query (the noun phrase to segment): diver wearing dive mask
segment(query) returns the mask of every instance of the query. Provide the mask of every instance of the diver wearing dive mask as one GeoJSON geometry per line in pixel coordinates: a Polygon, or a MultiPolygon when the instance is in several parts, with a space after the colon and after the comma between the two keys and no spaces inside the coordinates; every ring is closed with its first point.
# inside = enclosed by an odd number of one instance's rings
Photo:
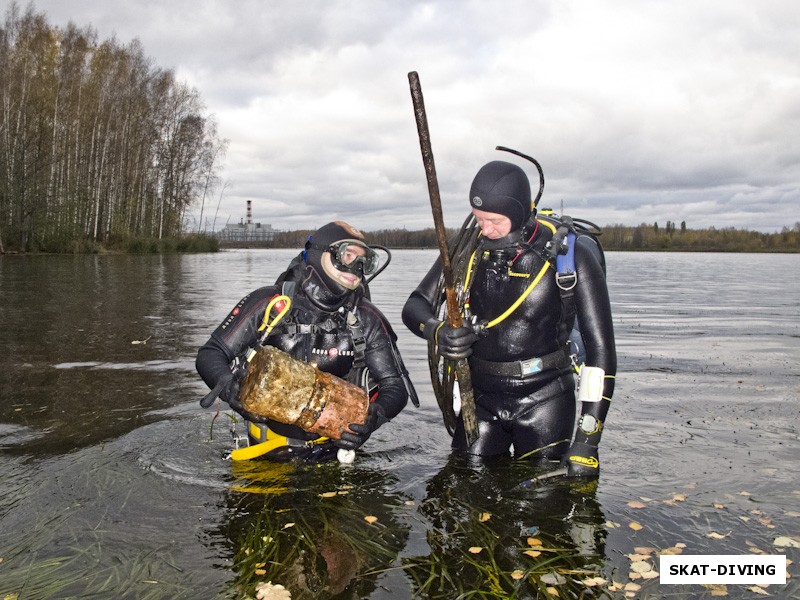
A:
{"type": "Polygon", "coordinates": [[[333,266],[338,270],[356,274],[362,277],[368,276],[376,272],[379,265],[379,261],[377,253],[364,243],[353,240],[344,240],[331,245],[327,249],[331,256],[333,266]]]}
{"type": "Polygon", "coordinates": [[[211,390],[220,387],[219,397],[246,420],[248,440],[254,444],[283,438],[287,441],[267,453],[276,460],[323,460],[334,457],[338,448],[350,450],[360,447],[374,431],[398,414],[404,407],[413,389],[395,344],[396,336],[386,318],[366,295],[366,278],[380,272],[378,255],[366,242],[362,233],[344,221],[334,221],[319,228],[309,239],[303,251],[274,284],[261,287],[245,296],[232,310],[198,352],[195,367],[211,390]],[[232,369],[230,364],[241,365],[241,358],[260,345],[272,346],[301,361],[312,363],[321,371],[362,386],[371,395],[366,423],[351,423],[338,440],[331,441],[297,425],[278,422],[246,410],[241,404],[239,395],[244,369],[232,369]],[[265,319],[287,311],[276,326],[267,329],[266,337],[260,337],[265,319]]]}
{"type": "Polygon", "coordinates": [[[328,288],[337,293],[356,289],[364,278],[375,273],[379,267],[379,258],[376,252],[360,239],[364,235],[345,223],[335,222],[323,227],[315,233],[305,246],[307,264],[320,270],[319,274],[328,288]]]}

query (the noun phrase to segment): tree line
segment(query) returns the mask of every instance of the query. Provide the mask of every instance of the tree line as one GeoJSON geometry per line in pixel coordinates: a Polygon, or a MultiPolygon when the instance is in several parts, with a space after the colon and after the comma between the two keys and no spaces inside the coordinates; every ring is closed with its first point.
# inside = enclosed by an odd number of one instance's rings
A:
{"type": "Polygon", "coordinates": [[[657,223],[649,224],[644,223],[634,227],[619,225],[604,226],[600,239],[605,249],[621,251],[682,251],[705,252],[800,252],[800,222],[794,224],[793,228],[785,227],[779,232],[769,233],[733,228],[721,228],[689,229],[683,221],[678,229],[674,222],[668,221],[664,227],[657,223]]]}
{"type": "MultiPolygon", "coordinates": [[[[723,228],[689,229],[683,221],[678,229],[673,222],[668,221],[665,226],[644,223],[637,226],[613,225],[602,227],[599,239],[604,249],[610,251],[681,251],[704,252],[780,252],[791,253],[800,252],[800,221],[791,228],[785,226],[780,233],[766,233],[734,228],[723,228]]],[[[369,243],[395,249],[410,248],[438,248],[435,230],[431,227],[423,230],[386,229],[364,232],[369,243]]],[[[288,248],[302,248],[313,230],[295,230],[291,231],[276,231],[272,241],[260,244],[239,242],[238,246],[288,248]]],[[[452,238],[458,230],[447,228],[448,238],[452,238]]],[[[233,244],[222,244],[223,248],[233,244]]]]}
{"type": "Polygon", "coordinates": [[[187,207],[208,193],[217,180],[215,169],[225,153],[226,142],[218,138],[215,121],[208,115],[197,91],[176,79],[172,71],[158,68],[145,56],[138,39],[123,47],[115,39],[99,40],[95,29],[69,24],[65,29],[50,26],[30,5],[24,12],[12,1],[0,33],[0,251],[80,251],[97,243],[112,243],[119,240],[177,238],[182,232],[187,207]]]}

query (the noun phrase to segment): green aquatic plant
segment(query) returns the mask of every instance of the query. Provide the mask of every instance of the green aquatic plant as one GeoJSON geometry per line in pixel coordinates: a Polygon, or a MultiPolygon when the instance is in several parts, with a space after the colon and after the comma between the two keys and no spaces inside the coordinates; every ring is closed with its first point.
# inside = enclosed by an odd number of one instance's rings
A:
{"type": "MultiPolygon", "coordinates": [[[[381,492],[381,483],[372,472],[350,469],[344,477],[338,464],[310,466],[305,472],[284,473],[284,493],[241,494],[245,490],[264,487],[250,485],[242,480],[242,471],[236,485],[236,512],[232,515],[227,536],[233,546],[232,570],[236,573],[230,588],[236,598],[254,598],[258,585],[267,582],[284,586],[295,599],[330,597],[347,592],[365,598],[374,588],[376,579],[385,571],[391,569],[407,538],[407,528],[397,517],[398,511],[408,510],[402,497],[381,492]],[[307,479],[309,472],[316,477],[313,481],[307,479]]],[[[246,479],[257,479],[259,466],[257,462],[246,471],[246,479]]],[[[272,472],[278,465],[262,464],[261,469],[272,472]]],[[[275,479],[273,475],[263,475],[267,479],[275,479]]]]}
{"type": "Polygon", "coordinates": [[[415,596],[423,598],[521,598],[542,597],[565,598],[588,598],[603,597],[604,591],[587,587],[583,582],[586,578],[599,574],[601,567],[594,558],[577,555],[574,547],[547,536],[531,537],[519,523],[509,523],[506,514],[493,515],[467,503],[451,500],[449,513],[438,513],[447,523],[427,530],[426,539],[430,551],[428,555],[404,558],[404,567],[413,584],[415,596]]]}

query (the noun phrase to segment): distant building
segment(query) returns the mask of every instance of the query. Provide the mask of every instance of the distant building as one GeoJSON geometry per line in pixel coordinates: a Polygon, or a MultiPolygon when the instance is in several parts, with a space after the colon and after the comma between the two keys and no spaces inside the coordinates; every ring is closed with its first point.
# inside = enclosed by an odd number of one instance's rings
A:
{"type": "Polygon", "coordinates": [[[217,233],[217,237],[224,242],[265,242],[272,241],[275,232],[270,224],[252,223],[252,200],[247,200],[247,222],[243,221],[237,224],[229,224],[217,233]]]}

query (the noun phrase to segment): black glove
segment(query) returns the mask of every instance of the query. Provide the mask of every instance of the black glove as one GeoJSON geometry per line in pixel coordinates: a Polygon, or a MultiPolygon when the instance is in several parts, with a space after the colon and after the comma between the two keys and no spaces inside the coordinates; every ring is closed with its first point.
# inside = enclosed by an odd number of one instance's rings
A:
{"type": "Polygon", "coordinates": [[[239,399],[241,383],[246,373],[246,365],[239,365],[237,360],[237,363],[230,375],[225,375],[221,381],[222,387],[219,393],[219,398],[227,403],[229,407],[240,415],[245,419],[252,422],[265,423],[269,421],[268,418],[248,411],[244,409],[239,399]]]}
{"type": "Polygon", "coordinates": [[[340,440],[334,440],[333,443],[336,447],[348,450],[354,450],[363,445],[375,430],[388,421],[382,406],[375,402],[371,402],[368,410],[366,422],[363,424],[351,424],[348,426],[349,430],[345,430],[341,435],[340,440]]]}
{"type": "Polygon", "coordinates": [[[445,322],[441,322],[436,325],[432,324],[426,325],[426,338],[437,344],[438,350],[441,355],[447,358],[454,359],[459,359],[466,358],[472,354],[472,345],[478,340],[478,336],[472,328],[468,326],[463,326],[455,328],[445,322]]]}
{"type": "Polygon", "coordinates": [[[578,477],[597,478],[599,475],[599,464],[598,447],[592,445],[579,442],[574,442],[560,463],[568,469],[567,474],[568,477],[578,477]]]}

